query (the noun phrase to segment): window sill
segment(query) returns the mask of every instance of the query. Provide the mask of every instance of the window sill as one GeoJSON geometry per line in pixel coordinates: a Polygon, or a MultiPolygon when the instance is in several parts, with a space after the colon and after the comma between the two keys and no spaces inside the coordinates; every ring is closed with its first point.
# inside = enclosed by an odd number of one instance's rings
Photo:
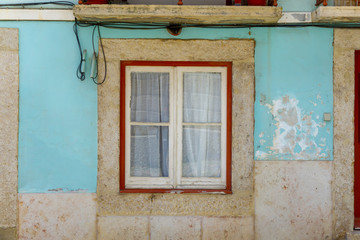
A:
{"type": "Polygon", "coordinates": [[[263,24],[275,23],[282,17],[282,10],[280,7],[242,6],[189,6],[164,5],[76,5],[73,10],[75,17],[80,21],[122,22],[139,23],[150,23],[157,22],[177,24],[263,24]]]}
{"type": "Polygon", "coordinates": [[[360,7],[352,6],[321,6],[316,9],[316,10],[312,12],[312,20],[313,22],[334,23],[350,23],[359,22],[360,20],[360,7]]]}
{"type": "Polygon", "coordinates": [[[218,195],[232,194],[232,192],[231,190],[223,189],[122,189],[124,190],[120,190],[120,194],[127,193],[161,193],[180,194],[190,193],[205,194],[220,194],[218,195]]]}

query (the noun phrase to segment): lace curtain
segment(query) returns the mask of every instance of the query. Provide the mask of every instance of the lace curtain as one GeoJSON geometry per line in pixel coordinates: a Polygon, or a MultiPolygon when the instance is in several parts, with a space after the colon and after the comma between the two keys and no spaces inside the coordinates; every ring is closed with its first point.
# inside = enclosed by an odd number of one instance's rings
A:
{"type": "MultiPolygon", "coordinates": [[[[221,141],[221,73],[213,73],[185,72],[182,79],[177,80],[182,82],[183,91],[177,94],[182,94],[183,103],[177,105],[182,107],[183,122],[177,124],[182,124],[182,149],[177,149],[182,151],[182,177],[220,177],[221,141]]],[[[143,72],[133,72],[131,75],[131,151],[131,176],[144,177],[169,177],[169,149],[175,146],[169,146],[169,126],[160,126],[164,123],[169,123],[169,90],[170,84],[169,73],[143,72]],[[151,126],[146,124],[151,122],[151,126]]],[[[174,113],[179,109],[174,109],[174,113]]]]}

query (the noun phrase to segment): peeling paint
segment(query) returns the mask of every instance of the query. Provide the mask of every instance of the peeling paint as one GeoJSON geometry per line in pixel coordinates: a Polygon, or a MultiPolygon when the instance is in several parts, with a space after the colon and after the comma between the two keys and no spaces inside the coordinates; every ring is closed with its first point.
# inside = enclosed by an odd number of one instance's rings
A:
{"type": "Polygon", "coordinates": [[[86,193],[89,191],[85,189],[76,189],[72,190],[67,188],[57,188],[55,189],[49,189],[48,192],[59,192],[63,193],[65,192],[80,193],[86,193]]]}
{"type": "MultiPolygon", "coordinates": [[[[281,158],[289,158],[297,160],[317,159],[328,158],[329,156],[329,150],[325,154],[326,146],[326,138],[321,138],[320,141],[316,139],[319,133],[319,128],[323,128],[327,125],[319,120],[318,116],[313,119],[313,110],[307,113],[302,110],[299,105],[299,100],[286,95],[278,99],[274,100],[270,103],[265,101],[260,101],[260,103],[269,109],[269,113],[272,115],[273,121],[272,125],[275,126],[275,131],[272,140],[272,145],[267,146],[268,151],[257,150],[254,156],[258,159],[281,158]]],[[[260,145],[264,145],[266,141],[263,139],[259,140],[260,145]]],[[[317,100],[321,102],[321,96],[317,94],[317,100]]],[[[261,99],[266,99],[266,97],[261,94],[261,99]]],[[[314,106],[318,105],[314,102],[310,101],[314,106]]],[[[263,138],[263,132],[258,137],[263,138]]]]}

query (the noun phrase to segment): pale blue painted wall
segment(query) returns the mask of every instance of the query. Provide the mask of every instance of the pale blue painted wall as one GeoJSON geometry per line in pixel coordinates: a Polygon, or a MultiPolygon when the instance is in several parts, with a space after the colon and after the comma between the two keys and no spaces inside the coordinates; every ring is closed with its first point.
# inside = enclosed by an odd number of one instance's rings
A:
{"type": "MultiPolygon", "coordinates": [[[[19,140],[19,192],[50,192],[56,189],[62,191],[78,191],[95,192],[97,175],[97,88],[88,78],[82,83],[76,78],[75,73],[79,58],[77,44],[72,30],[73,24],[62,22],[0,22],[0,27],[8,27],[19,28],[20,50],[20,117],[19,140]]],[[[104,38],[146,38],[217,39],[240,38],[256,38],[255,61],[256,92],[255,115],[255,147],[261,139],[257,137],[260,131],[265,131],[264,135],[271,138],[275,127],[266,128],[274,122],[266,107],[260,104],[259,97],[269,87],[266,97],[270,101],[286,94],[297,98],[302,109],[319,113],[326,111],[332,112],[332,69],[330,52],[332,51],[332,30],[315,28],[277,29],[263,28],[221,29],[187,28],[177,37],[173,37],[165,30],[117,30],[103,29],[102,33],[104,38]],[[305,80],[313,86],[312,81],[321,84],[321,93],[325,103],[319,108],[308,102],[317,95],[307,92],[312,89],[308,84],[295,84],[305,80]]],[[[82,43],[84,48],[91,50],[91,28],[80,28],[80,34],[82,43]]],[[[326,140],[326,146],[332,149],[332,123],[329,123],[330,138],[326,140]]]]}
{"type": "MultiPolygon", "coordinates": [[[[288,12],[309,12],[314,11],[317,7],[315,6],[316,0],[278,0],[278,6],[282,7],[283,11],[288,12]]],[[[328,6],[332,6],[334,4],[334,0],[328,0],[328,6]]]]}
{"type": "Polygon", "coordinates": [[[285,11],[287,12],[302,11],[307,12],[315,10],[315,4],[316,0],[300,0],[302,1],[296,0],[278,0],[278,6],[282,7],[284,12],[285,11]]]}
{"type": "MultiPolygon", "coordinates": [[[[0,27],[19,28],[20,82],[19,133],[19,144],[18,148],[19,154],[19,192],[46,192],[56,189],[66,191],[73,191],[78,190],[90,192],[96,192],[97,162],[97,88],[89,79],[81,83],[75,75],[77,65],[79,60],[78,55],[78,50],[72,28],[73,23],[49,22],[0,22],[0,27]]],[[[91,34],[90,29],[82,29],[82,39],[91,34]]],[[[89,41],[83,41],[84,45],[90,49],[89,41]]]]}
{"type": "Polygon", "coordinates": [[[332,69],[333,43],[333,33],[332,29],[316,28],[272,28],[255,35],[257,41],[255,54],[256,88],[254,147],[256,160],[333,160],[333,121],[327,122],[323,120],[323,114],[327,112],[332,114],[333,110],[332,84],[333,80],[332,69]]]}

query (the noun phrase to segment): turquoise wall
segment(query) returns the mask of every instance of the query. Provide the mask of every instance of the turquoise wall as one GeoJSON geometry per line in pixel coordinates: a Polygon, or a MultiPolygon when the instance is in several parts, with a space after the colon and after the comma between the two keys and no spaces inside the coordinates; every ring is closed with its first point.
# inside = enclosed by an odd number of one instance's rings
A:
{"type": "MultiPolygon", "coordinates": [[[[0,27],[18,28],[20,43],[20,99],[19,142],[19,193],[32,192],[75,191],[95,192],[97,176],[97,88],[88,77],[82,82],[77,79],[75,74],[79,58],[78,48],[72,28],[74,24],[67,22],[0,22],[0,27]]],[[[318,128],[318,134],[312,140],[324,150],[317,154],[330,151],[328,156],[332,157],[332,122],[326,123],[326,127],[317,126],[321,121],[315,118],[325,112],[332,112],[332,30],[316,28],[263,28],[221,29],[187,28],[177,37],[173,37],[165,30],[122,30],[102,29],[103,38],[148,38],[211,39],[252,38],[256,39],[255,58],[256,96],[255,109],[255,149],[267,153],[278,128],[269,107],[273,102],[288,96],[290,102],[294,103],[294,99],[301,114],[307,114],[311,112],[315,122],[313,126],[318,128]],[[264,94],[266,100],[262,99],[264,94]]],[[[91,52],[91,28],[79,28],[83,48],[91,52]]],[[[290,154],[279,154],[275,157],[286,159],[290,154]]],[[[273,159],[262,154],[258,159],[273,159]]],[[[310,135],[314,129],[309,127],[310,135]]],[[[295,149],[296,154],[300,149],[295,149]]]]}
{"type": "MultiPolygon", "coordinates": [[[[96,192],[97,162],[97,87],[88,80],[81,82],[75,77],[76,69],[79,59],[79,54],[72,28],[73,23],[51,22],[0,22],[0,27],[19,28],[20,91],[19,108],[19,138],[18,155],[19,163],[18,167],[19,171],[18,182],[19,192],[85,191],[90,192],[96,192]]],[[[82,39],[91,34],[89,29],[82,29],[81,34],[82,39]]],[[[84,46],[90,49],[89,41],[83,41],[84,46]]]]}
{"type": "Polygon", "coordinates": [[[333,160],[333,121],[324,121],[323,117],[324,113],[331,113],[332,119],[333,105],[332,87],[333,77],[332,71],[333,41],[333,33],[332,29],[316,28],[270,28],[258,35],[255,54],[256,87],[254,148],[256,160],[333,160]]]}
{"type": "Polygon", "coordinates": [[[315,4],[316,0],[300,0],[302,1],[296,0],[278,0],[278,6],[282,7],[284,12],[285,11],[287,12],[302,11],[307,12],[315,10],[315,4]]]}

